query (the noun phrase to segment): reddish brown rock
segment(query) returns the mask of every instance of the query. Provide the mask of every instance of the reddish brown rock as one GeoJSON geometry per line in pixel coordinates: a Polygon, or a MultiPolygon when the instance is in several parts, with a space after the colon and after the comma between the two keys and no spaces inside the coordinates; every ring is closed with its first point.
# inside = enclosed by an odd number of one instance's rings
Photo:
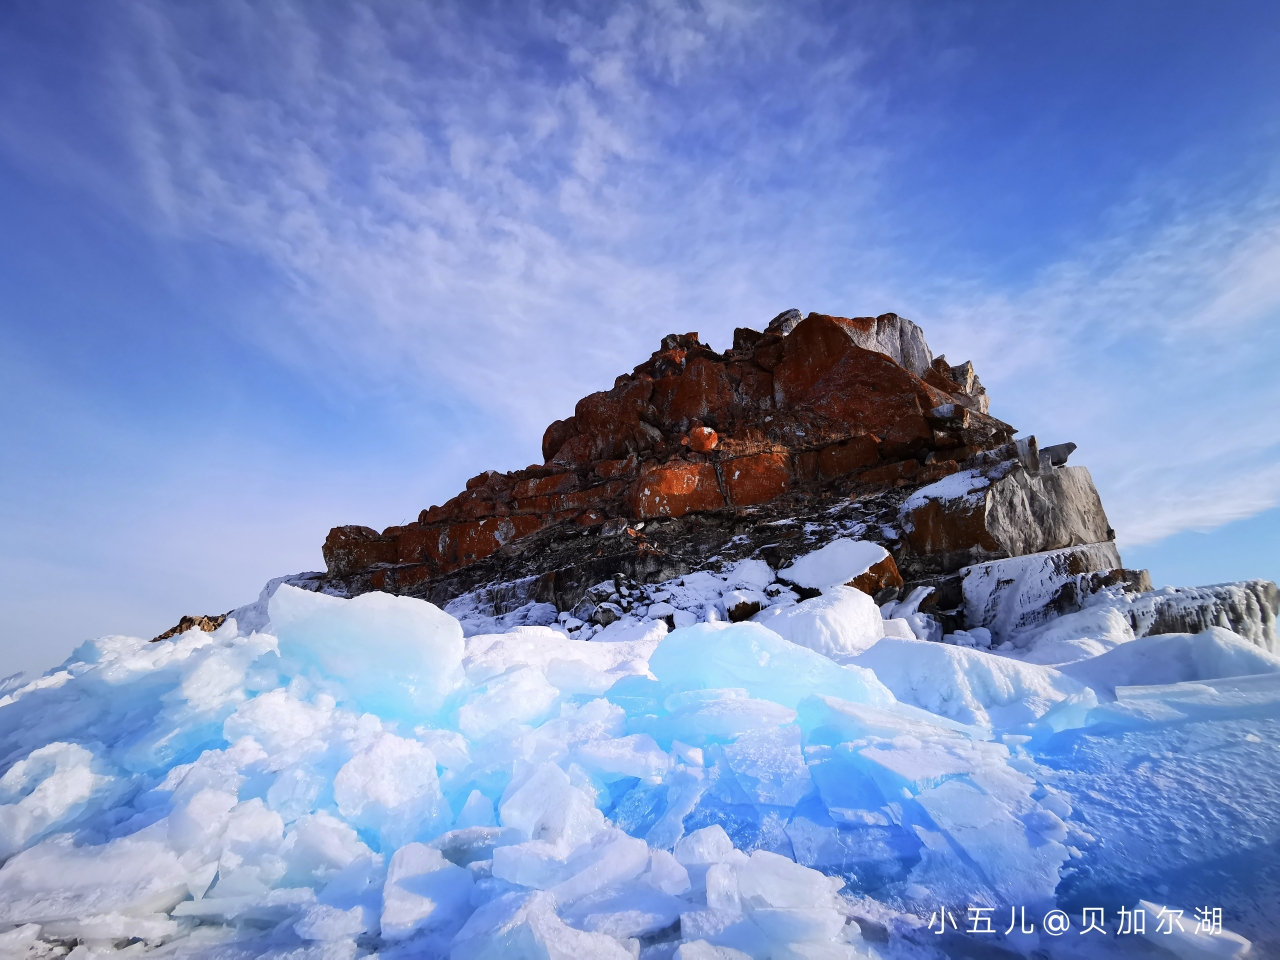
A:
{"type": "Polygon", "coordinates": [[[864,573],[850,581],[847,585],[873,596],[887,588],[900,588],[905,584],[894,558],[890,555],[873,565],[864,573]]]}
{"type": "Polygon", "coordinates": [[[728,426],[727,420],[734,402],[733,386],[723,363],[699,355],[691,360],[679,374],[672,373],[653,384],[652,403],[658,414],[662,428],[666,433],[682,433],[688,431],[694,420],[716,427],[728,426]]]}
{"type": "Polygon", "coordinates": [[[569,493],[551,498],[553,511],[579,511],[591,508],[602,508],[622,495],[629,485],[629,480],[618,479],[594,486],[587,489],[569,493]]]}
{"type": "Polygon", "coordinates": [[[749,506],[767,502],[784,494],[791,486],[791,474],[788,455],[784,453],[766,453],[753,456],[737,458],[723,463],[722,470],[726,492],[731,506],[749,506]]]}
{"type": "Polygon", "coordinates": [[[928,448],[933,434],[924,412],[950,399],[934,392],[920,380],[885,356],[858,347],[833,318],[810,315],[787,338],[785,355],[773,372],[776,406],[785,410],[809,410],[845,425],[850,433],[873,434],[899,452],[928,448]]]}
{"type": "Polygon", "coordinates": [[[920,465],[916,460],[907,460],[883,465],[865,470],[859,475],[859,481],[870,484],[895,484],[912,479],[919,473],[920,465]]]}
{"type": "Polygon", "coordinates": [[[859,469],[876,464],[879,460],[879,440],[871,434],[865,434],[838,444],[834,444],[823,449],[819,455],[819,471],[822,479],[831,479],[849,474],[859,469]]]}
{"type": "Polygon", "coordinates": [[[528,479],[516,483],[513,489],[513,495],[516,499],[521,500],[532,497],[543,496],[573,491],[578,489],[578,479],[575,474],[566,472],[548,476],[528,479]]]}
{"type": "Polygon", "coordinates": [[[715,430],[704,426],[698,426],[690,430],[689,437],[689,446],[697,453],[707,453],[716,448],[718,441],[718,436],[715,430]]]}
{"type": "Polygon", "coordinates": [[[607,460],[597,463],[594,468],[595,475],[603,479],[611,479],[627,475],[634,475],[638,470],[638,459],[632,455],[623,460],[607,460]]]}
{"type": "Polygon", "coordinates": [[[538,518],[531,516],[517,516],[508,518],[494,518],[457,524],[449,527],[439,542],[440,550],[439,561],[442,569],[464,566],[490,555],[504,544],[542,528],[546,524],[538,518]]]}
{"type": "Polygon", "coordinates": [[[396,563],[398,559],[395,541],[366,526],[348,525],[331,529],[322,548],[322,553],[329,571],[338,575],[344,575],[382,563],[396,563]]]}
{"type": "Polygon", "coordinates": [[[959,463],[954,460],[946,460],[924,463],[920,468],[916,477],[917,481],[924,484],[932,483],[959,471],[959,463]]]}
{"type": "Polygon", "coordinates": [[[545,431],[542,443],[544,462],[550,462],[569,439],[576,434],[576,422],[573,417],[562,420],[557,420],[552,422],[545,431]]]}
{"type": "Polygon", "coordinates": [[[601,512],[594,509],[590,509],[585,511],[576,517],[575,521],[579,526],[586,527],[592,527],[597,526],[605,522],[608,518],[601,512]]]}
{"type": "Polygon", "coordinates": [[[678,461],[667,464],[646,464],[635,483],[631,501],[632,515],[641,519],[660,517],[680,517],[690,512],[718,509],[726,505],[721,495],[714,465],[678,461]]]}
{"type": "Polygon", "coordinates": [[[407,529],[395,537],[396,555],[395,563],[404,564],[420,563],[430,561],[438,565],[441,559],[449,551],[442,544],[447,542],[449,526],[426,525],[420,525],[407,529]]]}
{"type": "Polygon", "coordinates": [[[781,337],[765,335],[755,346],[752,353],[752,359],[756,365],[765,371],[772,372],[784,355],[784,342],[781,337]]]}
{"type": "Polygon", "coordinates": [[[653,393],[653,380],[646,376],[619,378],[619,382],[612,390],[592,394],[578,402],[574,416],[553,433],[550,429],[544,439],[544,450],[567,432],[571,433],[549,460],[571,466],[585,466],[599,460],[625,458],[628,454],[649,452],[663,441],[662,432],[654,425],[658,420],[658,412],[649,401],[653,393]]]}
{"type": "Polygon", "coordinates": [[[820,456],[818,451],[802,451],[795,456],[795,470],[796,478],[802,482],[816,482],[820,476],[820,456]]]}

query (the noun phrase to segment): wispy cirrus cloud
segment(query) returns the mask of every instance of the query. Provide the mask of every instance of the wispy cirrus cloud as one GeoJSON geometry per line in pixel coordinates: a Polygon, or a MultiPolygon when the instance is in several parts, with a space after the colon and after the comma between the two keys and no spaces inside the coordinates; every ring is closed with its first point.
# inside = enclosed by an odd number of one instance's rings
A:
{"type": "Polygon", "coordinates": [[[1087,441],[1084,454],[1107,495],[1107,505],[1123,542],[1144,544],[1184,529],[1208,529],[1280,505],[1280,437],[1267,411],[1280,408],[1280,380],[1273,371],[1280,352],[1280,271],[1270,267],[1280,264],[1280,193],[1268,183],[1225,197],[1171,178],[1159,191],[1169,203],[1154,211],[1148,202],[1136,211],[1121,211],[1111,229],[1068,260],[1049,265],[1025,288],[990,293],[971,288],[931,293],[931,306],[945,321],[948,337],[973,345],[1008,419],[1060,438],[1087,441]]]}
{"type": "Polygon", "coordinates": [[[946,44],[917,43],[929,25],[908,6],[868,6],[835,21],[819,6],[648,0],[608,8],[568,5],[323,7],[288,3],[178,7],[145,2],[107,4],[91,100],[99,120],[97,166],[57,130],[31,140],[10,123],[2,134],[10,150],[48,159],[160,233],[227,244],[266,262],[288,288],[270,317],[258,312],[238,335],[323,382],[484,409],[534,449],[540,427],[645,355],[669,329],[697,329],[722,344],[737,323],[761,323],[784,306],[857,313],[897,309],[922,323],[938,348],[975,356],[1004,416],[1051,439],[1075,438],[1102,485],[1117,529],[1131,543],[1243,516],[1278,502],[1275,441],[1257,412],[1274,406],[1280,222],[1274,181],[1190,186],[1175,164],[1149,165],[1120,204],[1068,249],[1023,278],[960,270],[936,249],[927,261],[899,227],[903,171],[919,160],[936,119],[896,109],[883,51],[904,37],[940,75],[967,62],[946,44]]]}
{"type": "MultiPolygon", "coordinates": [[[[729,70],[757,81],[795,71],[812,23],[777,41],[778,12],[737,4],[643,3],[598,17],[526,6],[508,24],[493,17],[477,21],[449,8],[357,8],[330,20],[312,18],[304,7],[188,9],[132,4],[121,12],[129,42],[116,45],[107,100],[123,130],[146,217],[179,236],[207,236],[254,251],[284,272],[295,294],[278,327],[249,334],[302,367],[340,371],[356,384],[385,375],[432,378],[529,431],[562,412],[584,389],[647,352],[656,337],[695,316],[725,334],[733,316],[764,320],[803,264],[787,251],[839,224],[789,220],[786,207],[824,171],[823,146],[847,134],[861,109],[854,96],[838,110],[798,109],[793,122],[753,125],[742,118],[784,112],[806,88],[835,83],[856,93],[856,50],[825,64],[821,78],[801,73],[757,99],[746,89],[710,111],[686,106],[729,70]],[[212,34],[225,41],[216,47],[195,42],[212,34]]],[[[824,172],[847,178],[875,161],[859,157],[824,172]]]]}

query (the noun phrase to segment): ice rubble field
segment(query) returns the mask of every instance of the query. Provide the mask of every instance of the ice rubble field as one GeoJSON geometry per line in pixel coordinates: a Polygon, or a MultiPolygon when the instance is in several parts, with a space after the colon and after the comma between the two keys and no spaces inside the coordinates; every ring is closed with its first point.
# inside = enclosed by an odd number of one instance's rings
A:
{"type": "MultiPolygon", "coordinates": [[[[773,590],[754,622],[724,623],[725,597],[767,594],[768,566],[749,560],[716,576],[701,574],[670,584],[667,593],[703,621],[668,632],[664,621],[626,616],[588,641],[547,625],[465,637],[459,621],[428,603],[374,592],[348,601],[282,585],[211,634],[194,631],[157,644],[115,635],[88,643],[46,677],[0,693],[0,956],[140,954],[190,956],[540,958],[776,958],[930,957],[954,949],[970,906],[995,906],[999,931],[1013,905],[1038,918],[1050,907],[1135,906],[1140,898],[1186,910],[1186,933],[1130,941],[997,933],[985,942],[1018,955],[1097,956],[1241,956],[1248,948],[1242,937],[1197,935],[1192,909],[1222,906],[1228,927],[1275,945],[1280,838],[1280,657],[1225,630],[1134,639],[1119,596],[1104,595],[993,653],[980,630],[939,643],[914,638],[935,629],[910,603],[878,610],[866,594],[835,584],[808,601],[773,590]],[[960,930],[938,938],[926,925],[943,906],[958,915],[960,930]]],[[[798,572],[816,584],[876,559],[844,545],[813,559],[798,572]]]]}

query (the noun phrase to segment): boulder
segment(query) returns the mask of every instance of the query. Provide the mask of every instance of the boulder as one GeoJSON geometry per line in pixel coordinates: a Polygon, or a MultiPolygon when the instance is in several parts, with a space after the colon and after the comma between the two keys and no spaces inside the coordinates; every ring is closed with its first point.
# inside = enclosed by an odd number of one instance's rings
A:
{"type": "Polygon", "coordinates": [[[892,555],[888,555],[873,565],[865,572],[848,581],[847,585],[874,597],[886,590],[901,588],[905,584],[892,555]]]}
{"type": "Polygon", "coordinates": [[[714,465],[707,463],[694,463],[680,461],[665,464],[647,463],[636,480],[631,499],[632,514],[642,519],[661,517],[681,517],[690,512],[719,509],[725,507],[714,465]]]}
{"type": "Polygon", "coordinates": [[[874,318],[837,319],[846,330],[852,341],[864,349],[883,354],[905,369],[921,377],[932,367],[933,359],[922,330],[912,322],[892,313],[888,313],[874,318]]]}
{"type": "Polygon", "coordinates": [[[1077,449],[1077,444],[1070,442],[1058,444],[1043,448],[1042,452],[1048,455],[1051,465],[1057,467],[1066,465],[1071,454],[1077,449]]]}
{"type": "Polygon", "coordinates": [[[542,477],[536,477],[524,480],[515,484],[511,495],[518,500],[523,500],[534,497],[548,496],[554,494],[576,491],[579,486],[578,478],[574,473],[564,472],[542,477]]]}
{"type": "Polygon", "coordinates": [[[1066,467],[1030,472],[1022,462],[1010,460],[987,473],[974,469],[962,471],[915,491],[903,504],[900,513],[906,537],[906,551],[914,570],[924,573],[948,573],[981,561],[1019,556],[1111,540],[1113,533],[1088,470],[1083,467],[1066,467]]]}
{"type": "Polygon", "coordinates": [[[718,436],[715,430],[705,426],[696,426],[689,431],[689,447],[697,453],[708,453],[715,448],[718,442],[718,436]]]}
{"type": "Polygon", "coordinates": [[[791,481],[790,458],[786,453],[762,453],[753,456],[736,458],[723,463],[722,468],[725,490],[730,504],[739,507],[764,503],[782,496],[789,488],[791,481]]]}
{"type": "Polygon", "coordinates": [[[802,321],[800,310],[792,308],[784,311],[771,320],[766,329],[766,333],[775,334],[779,336],[786,336],[802,321]]]}

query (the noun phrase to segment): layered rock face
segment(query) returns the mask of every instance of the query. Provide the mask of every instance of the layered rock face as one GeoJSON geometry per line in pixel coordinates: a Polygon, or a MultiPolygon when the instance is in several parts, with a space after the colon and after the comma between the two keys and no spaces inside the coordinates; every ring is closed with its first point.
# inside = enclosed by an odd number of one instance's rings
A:
{"type": "Polygon", "coordinates": [[[925,583],[934,587],[932,604],[962,624],[964,605],[958,571],[976,563],[1110,541],[1113,535],[1087,469],[1065,465],[1071,443],[1040,450],[1033,437],[1014,441],[1015,428],[990,416],[987,394],[970,363],[955,365],[932,355],[919,326],[894,314],[852,319],[791,310],[776,317],[763,332],[739,327],[731,350],[718,354],[692,333],[667,336],[648,360],[617,378],[614,388],[582,398],[571,417],[551,423],[543,437],[544,463],[511,473],[486,472],[468,481],[466,490],[443,505],[423,510],[416,523],[379,531],[360,526],[334,527],[323,546],[328,572],[317,586],[346,596],[376,590],[420,596],[442,605],[468,592],[487,592],[497,613],[532,600],[571,611],[590,587],[614,576],[651,583],[745,557],[762,557],[775,569],[822,539],[851,534],[886,546],[896,569],[867,587],[883,601],[925,583]]]}

